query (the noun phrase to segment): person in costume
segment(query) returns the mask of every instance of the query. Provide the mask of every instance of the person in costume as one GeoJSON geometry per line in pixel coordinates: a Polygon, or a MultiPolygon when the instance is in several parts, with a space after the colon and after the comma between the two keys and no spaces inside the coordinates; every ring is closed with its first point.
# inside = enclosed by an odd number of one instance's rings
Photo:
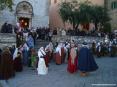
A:
{"type": "Polygon", "coordinates": [[[53,45],[51,41],[45,48],[46,53],[46,57],[48,57],[47,62],[48,60],[48,63],[52,60],[53,56],[53,52],[54,48],[53,50],[53,45]]]}
{"type": "Polygon", "coordinates": [[[34,40],[32,36],[30,35],[29,35],[27,40],[27,44],[29,48],[34,48],[34,40]]]}
{"type": "Polygon", "coordinates": [[[55,61],[57,65],[63,64],[62,63],[62,56],[61,52],[62,44],[60,42],[56,48],[56,55],[55,53],[56,57],[55,55],[55,61]]]}
{"type": "Polygon", "coordinates": [[[44,47],[41,47],[38,51],[38,56],[39,58],[38,65],[37,69],[38,75],[46,75],[48,72],[48,68],[45,63],[45,59],[44,58],[46,54],[44,50],[44,47]]]}
{"type": "Polygon", "coordinates": [[[93,54],[95,55],[96,53],[96,43],[97,42],[93,41],[91,49],[93,54]]]}
{"type": "Polygon", "coordinates": [[[36,60],[37,62],[36,56],[36,52],[34,48],[32,48],[31,51],[31,65],[34,70],[36,67],[36,60]]]}
{"type": "Polygon", "coordinates": [[[5,47],[3,50],[2,54],[1,52],[1,57],[0,70],[1,79],[3,80],[7,80],[12,77],[14,77],[15,74],[13,66],[13,60],[12,56],[8,47],[5,47]]]}
{"type": "Polygon", "coordinates": [[[22,48],[23,60],[23,64],[27,66],[28,66],[29,62],[29,48],[27,44],[25,42],[22,48]]]}
{"type": "Polygon", "coordinates": [[[81,76],[85,76],[88,75],[89,72],[96,71],[98,68],[98,66],[95,61],[93,55],[90,50],[86,42],[84,42],[81,48],[80,48],[78,62],[78,69],[79,69],[81,73],[80,74],[81,76]]]}
{"type": "Polygon", "coordinates": [[[21,53],[17,50],[19,49],[17,47],[14,53],[14,70],[17,72],[21,72],[23,70],[22,57],[21,53]]]}
{"type": "Polygon", "coordinates": [[[102,46],[100,42],[99,41],[96,47],[96,53],[97,57],[101,57],[102,55],[102,46]]]}
{"type": "Polygon", "coordinates": [[[77,65],[78,67],[78,57],[77,50],[73,41],[71,44],[71,47],[69,57],[67,71],[70,73],[74,73],[78,70],[77,65]]]}
{"type": "Polygon", "coordinates": [[[64,50],[65,48],[65,63],[69,62],[68,61],[69,54],[70,48],[70,43],[66,42],[65,45],[64,50]]]}
{"type": "Polygon", "coordinates": [[[65,61],[65,52],[66,54],[65,49],[65,45],[62,41],[61,46],[61,53],[62,63],[66,62],[65,61]]]}

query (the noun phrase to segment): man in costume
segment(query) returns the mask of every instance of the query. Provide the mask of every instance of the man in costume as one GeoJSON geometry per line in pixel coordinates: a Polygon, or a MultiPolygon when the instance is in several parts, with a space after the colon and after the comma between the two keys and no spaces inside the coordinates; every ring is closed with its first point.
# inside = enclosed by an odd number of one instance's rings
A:
{"type": "Polygon", "coordinates": [[[90,72],[95,71],[99,68],[98,67],[94,59],[93,55],[88,47],[88,46],[86,42],[84,42],[79,52],[78,64],[78,68],[81,72],[80,74],[81,76],[85,76],[90,72]]]}

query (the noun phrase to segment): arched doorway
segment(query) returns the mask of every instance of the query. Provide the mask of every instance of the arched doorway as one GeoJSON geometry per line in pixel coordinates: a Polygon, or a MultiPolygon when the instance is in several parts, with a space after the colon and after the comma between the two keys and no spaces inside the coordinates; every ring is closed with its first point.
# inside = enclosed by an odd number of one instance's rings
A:
{"type": "Polygon", "coordinates": [[[32,19],[33,13],[33,9],[32,5],[28,2],[27,1],[23,1],[19,3],[18,2],[16,9],[16,18],[17,22],[19,22],[21,27],[24,28],[30,28],[32,25],[32,19]]]}

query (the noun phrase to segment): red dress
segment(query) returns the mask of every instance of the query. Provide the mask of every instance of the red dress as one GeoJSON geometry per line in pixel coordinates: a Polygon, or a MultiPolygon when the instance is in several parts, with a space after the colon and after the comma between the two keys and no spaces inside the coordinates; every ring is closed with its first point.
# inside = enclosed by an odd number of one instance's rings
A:
{"type": "Polygon", "coordinates": [[[58,51],[56,54],[55,60],[57,65],[58,64],[62,64],[62,59],[58,51]]]}
{"type": "Polygon", "coordinates": [[[50,66],[48,65],[49,63],[49,56],[46,52],[45,59],[44,57],[45,61],[46,67],[50,66]]]}
{"type": "Polygon", "coordinates": [[[61,49],[61,53],[62,63],[66,62],[65,61],[65,51],[63,46],[61,49]]]}
{"type": "Polygon", "coordinates": [[[74,61],[74,65],[72,62],[71,56],[70,55],[68,62],[68,64],[67,71],[71,73],[75,73],[78,69],[78,60],[77,55],[74,61]]]}
{"type": "Polygon", "coordinates": [[[23,69],[22,61],[21,56],[19,56],[15,58],[14,63],[14,70],[17,72],[21,72],[23,69]]]}

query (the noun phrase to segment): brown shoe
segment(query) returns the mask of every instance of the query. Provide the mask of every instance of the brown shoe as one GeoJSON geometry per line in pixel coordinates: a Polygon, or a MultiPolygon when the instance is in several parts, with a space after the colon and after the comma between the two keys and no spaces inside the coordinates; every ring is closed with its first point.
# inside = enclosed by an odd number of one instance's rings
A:
{"type": "Polygon", "coordinates": [[[81,76],[85,77],[86,75],[87,77],[87,73],[85,72],[81,72],[80,75],[81,76]]]}

